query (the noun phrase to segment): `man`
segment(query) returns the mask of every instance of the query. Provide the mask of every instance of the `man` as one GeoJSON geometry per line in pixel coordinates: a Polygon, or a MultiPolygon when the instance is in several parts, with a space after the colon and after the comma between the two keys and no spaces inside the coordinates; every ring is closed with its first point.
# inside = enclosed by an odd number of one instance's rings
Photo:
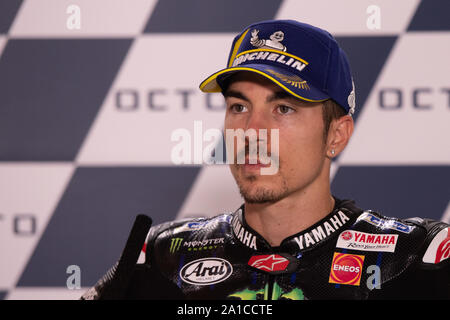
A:
{"type": "Polygon", "coordinates": [[[225,131],[254,130],[259,147],[265,145],[271,161],[276,161],[277,170],[264,175],[261,171],[270,165],[259,155],[250,162],[251,139],[246,135],[244,148],[240,150],[235,143],[227,152],[234,154],[230,168],[245,203],[235,212],[208,218],[169,222],[152,228],[147,239],[146,261],[125,276],[129,281],[119,289],[115,267],[83,297],[98,299],[116,297],[119,292],[123,298],[174,299],[363,299],[450,298],[450,227],[441,222],[418,218],[402,220],[385,217],[375,212],[359,209],[353,201],[336,199],[330,192],[330,166],[332,161],[345,147],[353,132],[352,114],[355,107],[355,90],[347,58],[329,32],[299,22],[283,20],[259,22],[248,27],[234,39],[226,68],[213,74],[199,86],[203,92],[222,92],[226,101],[225,131]],[[241,154],[245,154],[245,164],[236,160],[241,154]],[[268,133],[260,134],[262,128],[268,133]]]}

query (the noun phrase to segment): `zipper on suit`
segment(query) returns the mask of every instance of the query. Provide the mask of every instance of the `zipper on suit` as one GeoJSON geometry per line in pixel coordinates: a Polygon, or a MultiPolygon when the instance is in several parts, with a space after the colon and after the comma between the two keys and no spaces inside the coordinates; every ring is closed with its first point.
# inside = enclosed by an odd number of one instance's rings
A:
{"type": "Polygon", "coordinates": [[[264,300],[273,300],[273,293],[275,278],[275,276],[269,274],[268,276],[268,280],[266,286],[264,297],[264,300]]]}

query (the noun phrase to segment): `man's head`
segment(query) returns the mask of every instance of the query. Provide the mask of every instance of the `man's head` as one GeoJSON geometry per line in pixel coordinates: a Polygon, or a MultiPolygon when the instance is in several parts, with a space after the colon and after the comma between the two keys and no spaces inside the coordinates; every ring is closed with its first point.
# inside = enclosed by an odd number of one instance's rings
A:
{"type": "Polygon", "coordinates": [[[258,142],[265,140],[269,155],[278,157],[278,171],[272,175],[260,175],[260,169],[264,166],[259,163],[252,165],[233,162],[230,167],[234,177],[246,202],[251,203],[275,202],[297,192],[307,192],[312,188],[329,188],[329,174],[331,159],[342,151],[353,131],[353,122],[351,116],[354,110],[354,88],[347,60],[343,52],[329,33],[318,28],[292,21],[267,21],[250,26],[234,39],[228,62],[228,68],[215,73],[200,85],[201,90],[208,92],[222,92],[225,97],[227,108],[225,119],[225,130],[230,129],[256,130],[267,129],[267,137],[257,136],[258,142]],[[283,39],[275,43],[271,37],[276,32],[282,32],[283,39]],[[274,128],[280,138],[276,141],[271,137],[274,128]]]}
{"type": "Polygon", "coordinates": [[[278,171],[272,175],[261,175],[261,169],[265,165],[257,164],[249,164],[248,157],[249,140],[246,140],[246,164],[239,164],[236,158],[239,153],[238,144],[234,141],[234,160],[230,167],[232,173],[245,200],[250,203],[275,202],[295,192],[299,192],[319,182],[329,184],[328,179],[331,160],[343,150],[349,139],[353,130],[353,122],[350,116],[342,114],[341,108],[331,101],[325,102],[307,102],[291,96],[268,79],[257,74],[246,72],[241,72],[232,76],[224,94],[227,107],[224,126],[225,130],[232,129],[254,130],[267,129],[267,136],[263,138],[258,134],[258,143],[266,143],[269,155],[278,159],[278,171]],[[272,129],[278,129],[278,140],[272,139],[272,129]]]}

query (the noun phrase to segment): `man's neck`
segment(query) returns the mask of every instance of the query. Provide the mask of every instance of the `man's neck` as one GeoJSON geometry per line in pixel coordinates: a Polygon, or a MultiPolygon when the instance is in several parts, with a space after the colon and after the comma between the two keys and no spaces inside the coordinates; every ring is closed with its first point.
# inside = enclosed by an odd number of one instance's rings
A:
{"type": "Polygon", "coordinates": [[[259,204],[249,203],[245,202],[245,219],[247,224],[264,238],[272,246],[279,246],[284,239],[290,236],[306,229],[320,220],[333,211],[335,201],[330,192],[329,188],[320,188],[317,190],[310,188],[307,190],[300,190],[274,203],[265,203],[259,204]]]}

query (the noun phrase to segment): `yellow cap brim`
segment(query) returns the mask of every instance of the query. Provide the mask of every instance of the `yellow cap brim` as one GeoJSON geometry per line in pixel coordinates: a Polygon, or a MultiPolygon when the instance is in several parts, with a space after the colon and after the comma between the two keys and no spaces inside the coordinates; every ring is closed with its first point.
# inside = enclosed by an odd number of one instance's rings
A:
{"type": "Polygon", "coordinates": [[[217,81],[217,77],[224,74],[230,73],[234,73],[240,71],[246,71],[256,73],[270,80],[276,84],[284,90],[292,95],[297,98],[310,102],[321,102],[330,98],[326,97],[319,99],[313,99],[305,97],[293,91],[277,79],[270,75],[260,70],[254,68],[246,67],[231,67],[219,71],[213,74],[200,83],[199,87],[202,92],[210,93],[217,92],[221,92],[222,90],[217,81]]]}

